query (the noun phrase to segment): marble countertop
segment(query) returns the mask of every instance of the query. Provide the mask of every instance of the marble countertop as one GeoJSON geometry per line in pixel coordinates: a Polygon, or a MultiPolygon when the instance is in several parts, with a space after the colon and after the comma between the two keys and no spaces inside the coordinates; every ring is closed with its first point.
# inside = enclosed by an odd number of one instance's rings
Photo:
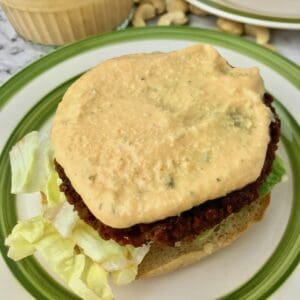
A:
{"type": "MultiPolygon", "coordinates": [[[[0,84],[4,82],[19,70],[40,57],[52,51],[56,47],[38,45],[27,41],[20,37],[11,26],[2,10],[0,8],[0,84]]],[[[274,45],[278,52],[285,56],[296,63],[300,65],[300,31],[276,30],[272,30],[272,35],[271,44],[274,45]]],[[[215,28],[216,17],[212,16],[204,17],[191,16],[190,25],[196,27],[215,28]]]]}

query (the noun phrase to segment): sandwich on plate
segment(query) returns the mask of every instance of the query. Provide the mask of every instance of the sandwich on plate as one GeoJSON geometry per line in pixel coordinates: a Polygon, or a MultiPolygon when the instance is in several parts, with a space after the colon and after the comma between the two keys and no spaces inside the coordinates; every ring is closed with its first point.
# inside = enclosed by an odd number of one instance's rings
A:
{"type": "Polygon", "coordinates": [[[9,256],[16,261],[38,252],[76,294],[85,299],[114,299],[108,280],[118,285],[127,284],[136,279],[159,275],[196,262],[233,242],[252,224],[261,219],[269,203],[271,190],[276,183],[280,182],[285,172],[282,160],[275,155],[280,133],[280,121],[272,105],[272,97],[266,93],[258,68],[234,68],[210,45],[196,45],[175,52],[128,55],[105,61],[86,73],[70,86],[59,105],[52,123],[51,135],[43,134],[36,131],[27,134],[10,152],[12,175],[12,194],[40,192],[43,209],[39,215],[31,219],[19,221],[6,240],[9,256]]]}

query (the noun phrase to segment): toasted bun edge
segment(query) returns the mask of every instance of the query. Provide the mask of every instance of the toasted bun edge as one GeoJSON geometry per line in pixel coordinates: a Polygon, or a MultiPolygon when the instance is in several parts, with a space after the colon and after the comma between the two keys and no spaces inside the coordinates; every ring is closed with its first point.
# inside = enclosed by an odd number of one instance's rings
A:
{"type": "Polygon", "coordinates": [[[202,239],[191,242],[183,242],[179,247],[161,247],[154,245],[151,246],[150,250],[142,262],[139,266],[137,278],[145,278],[158,276],[192,264],[221,249],[229,245],[241,236],[244,231],[253,224],[261,220],[270,201],[270,193],[268,195],[255,201],[249,205],[245,206],[240,212],[231,215],[220,223],[220,225],[217,225],[212,233],[202,239]]]}

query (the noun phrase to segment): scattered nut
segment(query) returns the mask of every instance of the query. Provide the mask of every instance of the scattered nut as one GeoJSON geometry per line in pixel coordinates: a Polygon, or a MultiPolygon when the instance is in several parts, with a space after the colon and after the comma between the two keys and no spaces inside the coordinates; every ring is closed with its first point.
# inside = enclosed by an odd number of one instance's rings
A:
{"type": "MultiPolygon", "coordinates": [[[[168,12],[160,17],[157,23],[158,26],[182,25],[188,22],[188,18],[185,14],[189,12],[195,15],[200,16],[207,16],[209,13],[191,4],[189,4],[184,0],[134,0],[133,2],[138,5],[138,6],[133,17],[132,24],[135,27],[142,27],[146,26],[146,21],[167,11],[168,12]]],[[[237,35],[241,35],[244,33],[255,38],[257,43],[276,51],[276,48],[272,45],[268,43],[270,39],[270,30],[267,28],[248,24],[244,24],[223,18],[217,18],[217,26],[221,31],[237,35]]]]}
{"type": "Polygon", "coordinates": [[[257,43],[260,44],[267,44],[270,38],[270,31],[268,28],[264,27],[257,26],[248,24],[245,24],[245,33],[250,36],[255,37],[257,43]]]}
{"type": "Polygon", "coordinates": [[[146,25],[146,21],[154,17],[155,17],[155,9],[153,5],[149,4],[146,3],[141,5],[137,8],[133,17],[132,24],[135,27],[145,27],[146,25]]]}
{"type": "Polygon", "coordinates": [[[189,8],[188,4],[183,0],[167,0],[167,5],[166,7],[168,12],[180,11],[184,13],[187,13],[189,8]]]}
{"type": "Polygon", "coordinates": [[[208,14],[209,13],[191,4],[189,4],[189,11],[193,14],[199,16],[207,16],[208,14]]]}
{"type": "Polygon", "coordinates": [[[244,30],[244,24],[230,20],[222,18],[218,18],[217,21],[217,26],[221,31],[237,35],[242,35],[244,30]]]}
{"type": "Polygon", "coordinates": [[[172,24],[177,25],[182,25],[188,22],[188,19],[186,15],[181,11],[175,11],[164,14],[160,17],[157,24],[159,26],[168,26],[172,24]]]}
{"type": "Polygon", "coordinates": [[[166,4],[165,0],[141,0],[140,3],[143,4],[145,3],[152,4],[156,10],[157,14],[161,14],[165,12],[166,10],[166,4]]]}

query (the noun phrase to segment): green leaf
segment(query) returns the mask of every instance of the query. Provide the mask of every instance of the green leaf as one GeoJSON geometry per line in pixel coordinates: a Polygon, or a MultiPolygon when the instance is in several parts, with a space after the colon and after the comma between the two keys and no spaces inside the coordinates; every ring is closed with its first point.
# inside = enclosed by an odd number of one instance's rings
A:
{"type": "Polygon", "coordinates": [[[108,274],[101,265],[94,262],[88,257],[81,253],[75,252],[75,241],[63,238],[50,222],[40,215],[31,219],[19,222],[14,228],[12,232],[7,238],[5,243],[9,248],[8,256],[16,261],[33,254],[38,251],[48,263],[61,277],[75,293],[84,299],[105,300],[112,300],[113,296],[107,278],[108,274]]]}
{"type": "Polygon", "coordinates": [[[283,160],[280,157],[276,156],[272,166],[272,170],[271,172],[264,183],[262,185],[260,188],[260,196],[263,197],[269,193],[270,193],[273,188],[277,183],[281,182],[284,176],[287,173],[284,164],[283,160]]]}

